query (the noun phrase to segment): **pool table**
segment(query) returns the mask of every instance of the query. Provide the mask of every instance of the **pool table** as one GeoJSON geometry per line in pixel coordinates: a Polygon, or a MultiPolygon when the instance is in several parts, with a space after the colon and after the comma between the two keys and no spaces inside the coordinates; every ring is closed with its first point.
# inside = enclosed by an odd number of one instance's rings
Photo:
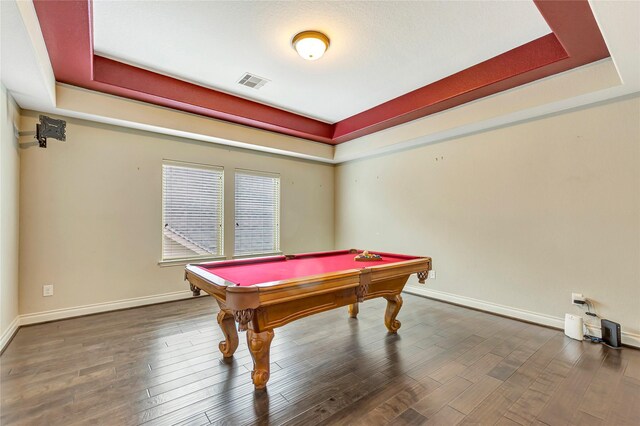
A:
{"type": "Polygon", "coordinates": [[[420,283],[424,283],[431,268],[431,258],[379,252],[370,252],[380,255],[382,259],[370,261],[356,261],[354,257],[363,251],[352,249],[335,251],[223,261],[186,265],[185,276],[195,297],[203,291],[215,298],[220,308],[217,319],[226,339],[218,345],[224,357],[232,357],[238,346],[238,330],[247,332],[247,342],[254,366],[251,376],[256,389],[265,389],[270,373],[269,352],[275,329],[292,321],[317,313],[347,305],[350,316],[356,319],[358,312],[358,304],[368,299],[383,297],[387,300],[384,322],[389,332],[396,333],[401,324],[396,318],[402,305],[401,292],[410,275],[416,273],[420,283]]]}

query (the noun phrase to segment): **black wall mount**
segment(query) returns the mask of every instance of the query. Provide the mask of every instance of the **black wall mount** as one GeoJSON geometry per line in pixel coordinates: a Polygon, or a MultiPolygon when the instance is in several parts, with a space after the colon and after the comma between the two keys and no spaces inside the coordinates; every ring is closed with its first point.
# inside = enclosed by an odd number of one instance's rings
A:
{"type": "Polygon", "coordinates": [[[18,136],[34,135],[39,147],[43,148],[47,148],[47,139],[51,138],[62,141],[66,141],[66,121],[60,119],[56,119],[43,115],[39,115],[39,123],[36,124],[36,132],[18,132],[18,136]]]}

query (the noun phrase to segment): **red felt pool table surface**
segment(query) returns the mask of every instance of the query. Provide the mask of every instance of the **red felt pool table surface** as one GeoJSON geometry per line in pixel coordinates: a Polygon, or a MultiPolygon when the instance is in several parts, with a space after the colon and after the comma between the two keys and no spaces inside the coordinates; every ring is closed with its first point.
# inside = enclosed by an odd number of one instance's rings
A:
{"type": "Polygon", "coordinates": [[[381,265],[406,261],[420,258],[415,256],[370,251],[382,256],[382,260],[362,262],[353,260],[356,254],[347,250],[340,251],[302,254],[289,259],[284,256],[225,261],[196,265],[202,269],[220,277],[239,286],[246,286],[341,271],[355,269],[361,269],[381,265]]]}

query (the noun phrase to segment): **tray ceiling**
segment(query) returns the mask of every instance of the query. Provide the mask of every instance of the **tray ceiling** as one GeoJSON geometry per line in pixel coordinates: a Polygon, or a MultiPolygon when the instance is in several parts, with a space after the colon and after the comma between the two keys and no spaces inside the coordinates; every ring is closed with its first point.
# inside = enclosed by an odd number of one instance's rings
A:
{"type": "Polygon", "coordinates": [[[93,41],[96,54],[273,106],[329,123],[337,122],[486,60],[550,33],[550,29],[533,2],[390,2],[184,2],[180,1],[162,2],[107,1],[99,0],[93,3],[93,41]],[[320,61],[312,62],[303,61],[290,46],[292,36],[306,29],[320,29],[332,39],[330,49],[320,61]],[[271,80],[262,89],[256,90],[238,85],[237,81],[246,71],[271,80]]]}
{"type": "Polygon", "coordinates": [[[407,122],[608,57],[609,53],[587,0],[516,2],[161,2],[48,1],[38,0],[34,3],[55,76],[59,82],[319,142],[337,144],[407,122]],[[318,62],[305,62],[288,46],[291,36],[301,30],[313,28],[326,32],[332,40],[329,52],[318,62]],[[235,84],[246,71],[271,80],[258,91],[235,84]]]}

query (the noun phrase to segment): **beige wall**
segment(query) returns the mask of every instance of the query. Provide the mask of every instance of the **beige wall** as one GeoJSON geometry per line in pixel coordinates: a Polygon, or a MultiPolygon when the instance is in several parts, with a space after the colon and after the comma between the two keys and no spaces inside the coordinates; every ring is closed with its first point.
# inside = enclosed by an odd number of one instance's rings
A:
{"type": "Polygon", "coordinates": [[[563,319],[565,313],[579,313],[580,309],[570,304],[571,292],[579,292],[596,301],[599,313],[622,324],[623,331],[638,335],[640,327],[640,99],[635,97],[387,155],[342,164],[336,168],[336,246],[352,246],[433,256],[437,279],[427,281],[429,288],[456,295],[563,319]]]}
{"type": "MultiPolygon", "coordinates": [[[[158,266],[161,250],[161,165],[164,159],[225,166],[225,222],[227,237],[233,235],[233,175],[234,167],[281,173],[281,247],[284,252],[298,252],[333,249],[334,243],[333,225],[334,215],[333,166],[187,140],[67,118],[67,142],[51,140],[48,149],[31,148],[23,151],[21,161],[20,283],[20,313],[24,314],[167,293],[188,289],[183,280],[183,266],[158,266]],[[54,297],[42,297],[43,284],[54,284],[54,297]]],[[[37,120],[37,112],[24,112],[22,119],[23,128],[32,128],[37,120]]],[[[232,240],[227,238],[225,247],[232,246],[232,240]]]]}
{"type": "MultiPolygon", "coordinates": [[[[557,319],[581,310],[569,304],[570,292],[581,292],[595,301],[601,315],[622,323],[625,332],[640,335],[640,100],[635,97],[373,158],[333,166],[230,148],[68,118],[67,142],[51,141],[48,149],[23,149],[21,161],[20,284],[20,314],[26,314],[185,290],[181,266],[160,267],[161,225],[161,162],[166,159],[221,165],[226,169],[226,228],[233,229],[233,168],[246,168],[282,173],[282,250],[289,253],[351,246],[432,255],[438,279],[427,282],[430,289],[557,319]],[[42,284],[55,284],[55,296],[42,298],[42,284]]],[[[24,111],[21,128],[33,128],[38,113],[24,111]]],[[[227,253],[233,240],[226,238],[227,253]]]]}
{"type": "Polygon", "coordinates": [[[14,135],[14,123],[18,125],[19,115],[19,109],[2,84],[1,88],[0,105],[1,134],[0,143],[0,337],[6,332],[11,324],[18,317],[18,251],[19,203],[19,188],[20,152],[17,139],[14,135]]]}

